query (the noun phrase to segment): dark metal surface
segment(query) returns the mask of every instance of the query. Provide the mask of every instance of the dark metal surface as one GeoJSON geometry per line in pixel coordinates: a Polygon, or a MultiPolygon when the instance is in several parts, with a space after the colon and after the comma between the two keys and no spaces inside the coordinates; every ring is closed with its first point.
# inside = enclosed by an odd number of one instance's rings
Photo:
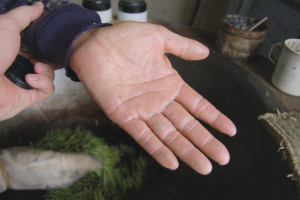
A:
{"type": "MultiPolygon", "coordinates": [[[[215,164],[212,174],[204,176],[198,174],[183,164],[178,170],[173,172],[164,169],[154,164],[150,165],[149,173],[155,173],[157,178],[146,178],[145,185],[132,199],[151,200],[155,199],[168,200],[196,200],[200,199],[207,200],[241,200],[264,200],[268,199],[285,200],[294,200],[298,199],[295,183],[286,177],[290,172],[287,163],[282,161],[281,156],[277,151],[278,147],[257,119],[258,115],[268,112],[274,112],[274,109],[286,110],[273,93],[269,91],[257,80],[233,63],[216,53],[212,53],[205,61],[189,62],[170,56],[171,61],[173,65],[187,82],[197,91],[210,101],[220,110],[233,120],[238,130],[237,136],[230,138],[219,133],[209,128],[208,129],[227,146],[231,155],[231,162],[226,166],[221,167],[215,164]]],[[[110,125],[110,122],[84,91],[81,86],[71,82],[60,82],[57,86],[57,93],[49,100],[24,112],[15,118],[0,123],[0,148],[18,144],[18,140],[25,144],[28,139],[37,137],[53,126],[64,127],[73,126],[79,124],[95,130],[104,132],[110,135],[126,135],[121,129],[110,125]]],[[[0,199],[24,199],[24,197],[32,199],[41,199],[42,192],[32,192],[9,191],[0,195],[0,199]]]]}
{"type": "Polygon", "coordinates": [[[265,94],[268,90],[257,81],[236,65],[221,56],[213,53],[209,58],[204,61],[198,62],[186,62],[174,57],[171,58],[173,65],[188,83],[234,121],[238,130],[238,134],[233,138],[226,137],[211,129],[211,132],[227,146],[231,154],[231,162],[226,166],[221,167],[215,164],[212,174],[205,176],[198,175],[182,163],[180,170],[173,172],[164,172],[161,177],[160,181],[150,183],[153,185],[151,189],[146,187],[140,194],[149,197],[144,199],[168,199],[177,200],[181,199],[196,200],[200,199],[211,200],[217,200],[221,199],[232,200],[238,199],[249,200],[260,200],[270,199],[283,200],[287,199],[294,200],[299,199],[294,182],[290,180],[287,176],[290,172],[287,163],[283,162],[281,158],[281,154],[277,152],[279,148],[259,122],[257,119],[258,115],[267,112],[273,112],[277,108],[284,111],[285,109],[272,92],[265,94]]]}

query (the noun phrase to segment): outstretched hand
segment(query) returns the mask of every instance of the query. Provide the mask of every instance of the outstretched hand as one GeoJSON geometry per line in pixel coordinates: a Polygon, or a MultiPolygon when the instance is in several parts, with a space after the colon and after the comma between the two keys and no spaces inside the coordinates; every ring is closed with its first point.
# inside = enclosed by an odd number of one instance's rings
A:
{"type": "Polygon", "coordinates": [[[53,69],[48,65],[43,63],[37,62],[34,65],[35,74],[30,74],[26,75],[25,79],[28,84],[35,89],[31,90],[26,90],[21,88],[13,83],[4,75],[7,69],[11,66],[19,51],[20,47],[20,41],[21,39],[20,32],[27,27],[30,23],[38,18],[42,13],[43,9],[43,5],[40,1],[31,6],[23,6],[16,8],[5,14],[0,14],[0,87],[0,92],[1,96],[0,101],[0,121],[13,117],[24,109],[29,107],[34,104],[43,100],[51,95],[54,91],[54,87],[53,83],[54,75],[53,69]]]}
{"type": "Polygon", "coordinates": [[[203,174],[211,173],[212,166],[207,156],[222,165],[229,163],[230,157],[225,146],[208,132],[196,118],[197,118],[223,133],[232,136],[236,134],[236,128],[232,122],[186,83],[172,66],[165,53],[173,54],[185,60],[200,60],[206,58],[209,53],[209,49],[198,42],[178,35],[161,26],[146,23],[130,22],[122,22],[111,26],[92,30],[81,35],[74,44],[70,60],[71,67],[76,73],[89,93],[111,120],[126,131],[158,162],[163,166],[173,170],[179,166],[176,156],[182,160],[197,172],[203,174]]]}

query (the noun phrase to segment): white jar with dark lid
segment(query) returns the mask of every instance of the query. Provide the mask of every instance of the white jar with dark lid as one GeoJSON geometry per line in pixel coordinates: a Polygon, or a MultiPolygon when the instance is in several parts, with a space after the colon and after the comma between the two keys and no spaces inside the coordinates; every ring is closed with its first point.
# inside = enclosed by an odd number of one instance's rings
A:
{"type": "Polygon", "coordinates": [[[82,3],[83,7],[88,8],[86,9],[92,10],[96,12],[100,15],[101,21],[103,23],[108,23],[112,22],[112,13],[111,4],[110,0],[83,0],[82,3]]]}
{"type": "Polygon", "coordinates": [[[148,13],[147,10],[147,5],[145,1],[143,0],[121,0],[119,1],[118,12],[118,20],[123,21],[135,21],[146,22],[148,13]]]}

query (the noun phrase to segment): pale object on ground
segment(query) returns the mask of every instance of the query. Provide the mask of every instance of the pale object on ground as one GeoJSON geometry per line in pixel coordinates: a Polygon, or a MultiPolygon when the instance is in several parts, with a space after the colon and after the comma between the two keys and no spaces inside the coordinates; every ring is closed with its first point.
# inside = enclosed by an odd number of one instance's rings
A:
{"type": "Polygon", "coordinates": [[[0,150],[0,159],[2,166],[0,176],[0,192],[4,192],[7,188],[20,190],[33,189],[50,189],[67,187],[80,178],[85,175],[85,172],[100,169],[102,165],[100,161],[88,155],[76,153],[60,153],[52,151],[48,151],[36,152],[35,150],[28,148],[11,148],[0,150]]]}

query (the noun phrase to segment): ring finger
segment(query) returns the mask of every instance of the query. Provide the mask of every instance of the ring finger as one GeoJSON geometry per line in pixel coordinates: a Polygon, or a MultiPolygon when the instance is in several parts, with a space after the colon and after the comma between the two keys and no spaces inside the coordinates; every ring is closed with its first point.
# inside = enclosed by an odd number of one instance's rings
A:
{"type": "Polygon", "coordinates": [[[198,150],[195,146],[180,133],[166,117],[161,114],[157,114],[150,118],[147,123],[150,128],[161,141],[177,156],[188,165],[196,171],[201,174],[208,174],[212,171],[212,166],[210,162],[203,153],[198,150]]]}

